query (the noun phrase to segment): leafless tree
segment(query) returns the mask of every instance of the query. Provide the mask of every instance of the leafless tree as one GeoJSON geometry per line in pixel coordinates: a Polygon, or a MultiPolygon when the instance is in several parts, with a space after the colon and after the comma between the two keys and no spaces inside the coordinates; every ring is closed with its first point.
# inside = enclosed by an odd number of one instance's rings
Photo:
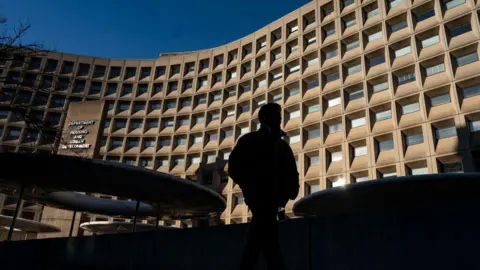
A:
{"type": "MultiPolygon", "coordinates": [[[[37,114],[32,109],[39,105],[38,101],[42,97],[46,96],[55,91],[54,86],[58,80],[54,70],[49,70],[48,67],[42,68],[40,64],[42,58],[50,51],[45,49],[43,45],[39,43],[22,43],[23,39],[32,25],[21,23],[10,25],[7,18],[0,15],[0,29],[3,28],[0,33],[0,111],[7,111],[19,121],[23,121],[27,129],[31,130],[35,130],[43,137],[50,137],[57,143],[52,144],[52,151],[56,152],[59,143],[63,137],[58,126],[48,120],[45,120],[37,114]],[[8,72],[1,67],[9,67],[8,72]]],[[[67,87],[71,87],[70,81],[67,87]]]]}

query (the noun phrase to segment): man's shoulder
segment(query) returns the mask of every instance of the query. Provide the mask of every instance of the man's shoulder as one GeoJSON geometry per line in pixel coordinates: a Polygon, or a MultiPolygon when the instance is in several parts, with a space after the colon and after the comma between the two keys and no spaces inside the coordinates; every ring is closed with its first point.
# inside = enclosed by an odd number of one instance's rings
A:
{"type": "Polygon", "coordinates": [[[256,131],[252,131],[240,137],[239,142],[241,141],[244,142],[248,142],[257,140],[261,135],[260,132],[256,131]]]}

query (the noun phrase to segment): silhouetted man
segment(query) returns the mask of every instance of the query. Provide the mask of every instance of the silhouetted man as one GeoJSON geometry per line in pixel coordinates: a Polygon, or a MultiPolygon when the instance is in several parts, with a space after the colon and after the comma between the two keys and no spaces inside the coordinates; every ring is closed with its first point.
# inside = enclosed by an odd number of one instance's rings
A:
{"type": "Polygon", "coordinates": [[[285,267],[278,240],[278,228],[277,215],[278,209],[285,206],[289,199],[295,199],[298,194],[299,186],[298,174],[294,156],[290,147],[281,137],[287,135],[280,129],[281,119],[281,107],[275,103],[270,103],[260,107],[259,116],[261,127],[258,131],[247,134],[239,139],[229,158],[228,172],[231,178],[241,187],[245,200],[253,215],[241,264],[240,270],[253,270],[259,255],[262,251],[268,268],[272,270],[284,270],[285,267]]]}

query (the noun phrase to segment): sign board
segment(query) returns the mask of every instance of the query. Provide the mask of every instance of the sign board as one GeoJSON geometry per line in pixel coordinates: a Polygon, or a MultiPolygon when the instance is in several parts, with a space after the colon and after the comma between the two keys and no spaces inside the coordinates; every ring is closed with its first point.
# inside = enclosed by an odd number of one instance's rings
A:
{"type": "Polygon", "coordinates": [[[86,121],[75,121],[69,122],[68,126],[70,129],[67,136],[67,143],[60,145],[61,149],[89,149],[91,146],[91,144],[86,143],[85,137],[89,134],[89,131],[84,128],[91,126],[95,124],[95,120],[88,120],[86,121]]]}

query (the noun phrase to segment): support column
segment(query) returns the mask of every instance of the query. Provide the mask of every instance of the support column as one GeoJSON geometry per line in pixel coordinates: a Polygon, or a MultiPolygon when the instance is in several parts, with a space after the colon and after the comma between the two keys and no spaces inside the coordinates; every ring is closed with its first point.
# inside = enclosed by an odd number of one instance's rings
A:
{"type": "Polygon", "coordinates": [[[24,188],[23,183],[20,188],[20,191],[18,199],[12,220],[9,230],[7,240],[10,241],[12,237],[15,225],[20,209],[22,201],[24,190],[24,188]]]}

